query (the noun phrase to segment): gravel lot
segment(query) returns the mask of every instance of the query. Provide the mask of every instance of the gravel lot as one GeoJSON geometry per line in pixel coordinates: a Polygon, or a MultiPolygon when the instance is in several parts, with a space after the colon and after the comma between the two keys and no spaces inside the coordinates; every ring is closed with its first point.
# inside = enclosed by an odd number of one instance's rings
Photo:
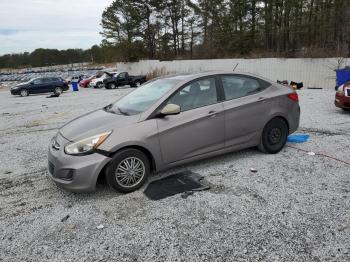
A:
{"type": "MultiPolygon", "coordinates": [[[[65,122],[86,112],[102,107],[132,89],[126,88],[118,90],[83,90],[74,93],[68,92],[57,98],[47,98],[44,94],[24,98],[11,96],[8,90],[0,90],[0,261],[350,261],[350,165],[322,155],[309,156],[306,152],[288,147],[276,155],[265,155],[254,149],[240,151],[154,175],[153,180],[186,169],[204,176],[212,185],[211,190],[196,192],[185,199],[178,195],[155,201],[149,200],[143,193],[144,189],[125,195],[116,193],[102,183],[94,194],[76,194],[63,191],[46,177],[46,156],[49,140],[65,122]],[[258,169],[257,173],[250,172],[250,168],[258,169]]],[[[303,90],[299,92],[302,112],[300,132],[310,134],[311,140],[303,144],[288,144],[305,150],[327,155],[350,163],[350,114],[333,107],[334,90],[303,90]]]]}

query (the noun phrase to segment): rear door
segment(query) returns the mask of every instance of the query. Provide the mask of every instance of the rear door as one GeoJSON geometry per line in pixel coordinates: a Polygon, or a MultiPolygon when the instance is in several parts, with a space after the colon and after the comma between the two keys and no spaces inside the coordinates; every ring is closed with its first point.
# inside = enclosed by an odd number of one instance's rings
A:
{"type": "Polygon", "coordinates": [[[224,121],[223,106],[222,102],[218,102],[218,82],[215,76],[194,81],[183,87],[170,98],[166,103],[176,104],[180,106],[181,112],[177,115],[166,116],[162,118],[158,118],[157,122],[159,134],[159,138],[163,161],[166,164],[203,154],[220,149],[224,147],[224,121]]]}
{"type": "Polygon", "coordinates": [[[223,103],[225,119],[225,147],[236,146],[247,143],[251,143],[253,138],[255,140],[262,130],[270,114],[270,109],[272,105],[268,90],[269,83],[256,78],[243,75],[221,75],[221,81],[225,96],[225,100],[223,103]]]}

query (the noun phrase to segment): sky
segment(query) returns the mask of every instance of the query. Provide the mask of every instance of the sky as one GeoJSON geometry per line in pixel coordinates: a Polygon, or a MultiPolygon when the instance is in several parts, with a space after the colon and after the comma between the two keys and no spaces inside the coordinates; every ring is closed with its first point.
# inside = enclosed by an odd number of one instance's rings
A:
{"type": "Polygon", "coordinates": [[[101,42],[102,38],[99,33],[102,29],[100,25],[102,12],[114,0],[0,0],[0,55],[12,53],[30,52],[37,48],[53,48],[58,49],[77,48],[81,48],[85,49],[101,42]]]}

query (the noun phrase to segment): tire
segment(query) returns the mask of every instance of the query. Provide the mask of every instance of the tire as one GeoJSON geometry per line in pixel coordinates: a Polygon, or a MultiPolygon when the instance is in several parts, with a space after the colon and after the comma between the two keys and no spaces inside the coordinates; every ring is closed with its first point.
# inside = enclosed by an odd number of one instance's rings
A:
{"type": "Polygon", "coordinates": [[[22,89],[20,92],[20,96],[23,97],[25,97],[29,95],[29,93],[27,89],[22,89]]]}
{"type": "Polygon", "coordinates": [[[113,158],[106,168],[106,179],[111,188],[115,190],[123,193],[127,193],[132,192],[140,188],[146,181],[150,173],[150,164],[149,160],[146,155],[142,152],[138,150],[134,149],[125,149],[115,154],[113,158]],[[133,171],[130,167],[135,166],[137,172],[133,171]],[[131,172],[127,171],[131,169],[131,172]]]}
{"type": "Polygon", "coordinates": [[[96,84],[97,88],[101,89],[103,87],[103,83],[100,82],[96,84]]]}
{"type": "Polygon", "coordinates": [[[62,88],[60,87],[56,87],[54,90],[54,94],[58,96],[62,94],[63,92],[62,88]]]}
{"type": "Polygon", "coordinates": [[[134,81],[136,82],[130,84],[131,87],[136,88],[140,86],[142,84],[138,81],[134,81]]]}
{"type": "Polygon", "coordinates": [[[115,83],[112,83],[108,84],[108,89],[116,89],[116,84],[115,83]]]}
{"type": "Polygon", "coordinates": [[[342,107],[343,111],[348,112],[350,112],[350,109],[348,108],[343,108],[342,107]]]}
{"type": "Polygon", "coordinates": [[[267,123],[264,128],[262,134],[261,138],[260,143],[258,146],[259,150],[265,153],[273,154],[277,153],[285,146],[289,132],[288,126],[284,120],[280,118],[276,117],[278,118],[274,118],[267,123]]]}

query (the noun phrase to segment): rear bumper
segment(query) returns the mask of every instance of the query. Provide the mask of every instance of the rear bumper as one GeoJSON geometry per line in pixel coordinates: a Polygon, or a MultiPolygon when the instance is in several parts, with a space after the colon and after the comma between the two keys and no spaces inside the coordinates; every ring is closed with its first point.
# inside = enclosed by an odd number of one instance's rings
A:
{"type": "Polygon", "coordinates": [[[347,109],[350,109],[350,96],[346,96],[336,93],[335,100],[334,102],[336,107],[347,109]]]}
{"type": "Polygon", "coordinates": [[[58,134],[57,141],[60,146],[59,150],[52,147],[53,139],[51,141],[48,153],[48,176],[60,187],[66,190],[74,192],[90,192],[95,190],[97,179],[102,169],[111,159],[98,153],[82,156],[72,156],[64,153],[64,145],[69,141],[58,134]]]}

